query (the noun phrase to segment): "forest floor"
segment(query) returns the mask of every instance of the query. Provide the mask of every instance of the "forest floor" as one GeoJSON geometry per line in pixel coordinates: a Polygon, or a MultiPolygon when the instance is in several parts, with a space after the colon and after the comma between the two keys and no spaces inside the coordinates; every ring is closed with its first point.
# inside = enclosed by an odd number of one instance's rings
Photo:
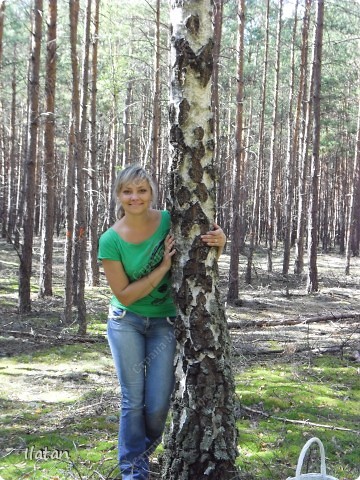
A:
{"type": "MultiPolygon", "coordinates": [[[[281,258],[275,253],[273,274],[266,271],[266,252],[259,249],[254,259],[253,282],[250,287],[243,282],[246,257],[240,257],[240,303],[225,306],[233,343],[239,441],[238,471],[233,477],[243,480],[261,479],[282,480],[295,474],[296,462],[302,447],[309,438],[316,436],[323,440],[327,456],[328,472],[341,480],[355,480],[360,474],[360,258],[352,258],[351,275],[344,276],[344,258],[335,253],[319,254],[318,261],[320,292],[310,295],[305,292],[306,276],[281,275],[281,258]]],[[[17,312],[17,278],[18,258],[12,247],[0,240],[0,480],[44,479],[115,479],[119,397],[116,377],[105,336],[107,307],[109,292],[104,280],[101,287],[87,289],[88,333],[86,339],[76,335],[76,325],[65,326],[62,321],[63,292],[62,273],[62,243],[57,241],[54,268],[54,297],[43,299],[37,297],[38,248],[35,252],[32,314],[20,316],[17,312]]],[[[220,258],[220,286],[225,298],[229,261],[227,253],[220,258]]],[[[152,479],[158,478],[162,451],[160,446],[152,462],[152,479]]],[[[307,467],[315,471],[319,470],[315,452],[307,467]]]]}

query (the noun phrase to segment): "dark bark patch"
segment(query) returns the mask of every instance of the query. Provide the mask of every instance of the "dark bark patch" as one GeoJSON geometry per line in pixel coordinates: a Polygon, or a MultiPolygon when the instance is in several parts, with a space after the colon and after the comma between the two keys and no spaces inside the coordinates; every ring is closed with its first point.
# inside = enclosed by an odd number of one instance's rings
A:
{"type": "Polygon", "coordinates": [[[187,99],[184,99],[180,102],[179,107],[179,114],[178,121],[179,125],[184,125],[189,115],[188,116],[191,107],[187,99]]]}
{"type": "Polygon", "coordinates": [[[192,15],[186,20],[185,25],[187,29],[192,35],[197,36],[199,31],[200,25],[200,20],[198,15],[192,15]]]}
{"type": "Polygon", "coordinates": [[[203,139],[204,135],[204,131],[202,127],[199,126],[193,129],[193,134],[195,139],[201,141],[203,139]]]}
{"type": "Polygon", "coordinates": [[[174,47],[177,53],[177,65],[175,66],[176,74],[179,85],[183,85],[187,67],[189,67],[197,73],[196,77],[202,87],[206,86],[211,78],[213,67],[213,40],[209,39],[208,43],[200,49],[198,55],[193,51],[188,42],[183,38],[179,38],[177,39],[173,37],[172,40],[174,47]]]}
{"type": "Polygon", "coordinates": [[[180,206],[182,207],[191,200],[191,195],[189,191],[186,187],[183,186],[178,190],[177,195],[177,199],[180,206]]]}
{"type": "Polygon", "coordinates": [[[205,183],[200,183],[196,186],[195,193],[200,202],[205,202],[208,198],[208,192],[207,187],[203,184],[205,183]]]}
{"type": "Polygon", "coordinates": [[[176,124],[171,126],[170,133],[170,142],[174,148],[179,148],[183,150],[184,150],[186,146],[185,144],[183,132],[181,128],[177,125],[176,124]]]}

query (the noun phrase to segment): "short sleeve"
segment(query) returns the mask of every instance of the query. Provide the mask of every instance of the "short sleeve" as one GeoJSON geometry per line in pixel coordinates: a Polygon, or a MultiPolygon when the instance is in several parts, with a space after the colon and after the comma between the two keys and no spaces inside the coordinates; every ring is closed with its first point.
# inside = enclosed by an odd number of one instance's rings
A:
{"type": "Polygon", "coordinates": [[[112,229],[108,229],[103,235],[102,234],[99,240],[98,259],[101,260],[105,259],[109,260],[122,261],[121,254],[119,246],[119,242],[116,241],[115,235],[118,235],[112,229]]]}

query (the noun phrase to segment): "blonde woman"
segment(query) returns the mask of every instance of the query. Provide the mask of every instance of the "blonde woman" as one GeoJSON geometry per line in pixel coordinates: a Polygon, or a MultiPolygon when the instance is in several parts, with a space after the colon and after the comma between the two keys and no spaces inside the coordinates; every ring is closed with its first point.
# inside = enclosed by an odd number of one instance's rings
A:
{"type": "MultiPolygon", "coordinates": [[[[147,480],[149,476],[149,456],[160,442],[169,408],[170,398],[174,383],[173,363],[175,350],[175,340],[173,326],[176,314],[175,304],[171,295],[170,274],[172,259],[175,253],[175,239],[170,233],[170,215],[168,211],[155,210],[152,205],[156,203],[156,188],[151,177],[141,166],[130,166],[120,172],[115,182],[114,193],[117,204],[117,222],[100,237],[98,258],[102,261],[105,274],[113,294],[110,304],[107,330],[109,343],[122,393],[118,458],[123,480],[147,480]]],[[[227,240],[221,228],[214,224],[214,229],[201,239],[208,245],[217,247],[220,254],[227,240]]]]}

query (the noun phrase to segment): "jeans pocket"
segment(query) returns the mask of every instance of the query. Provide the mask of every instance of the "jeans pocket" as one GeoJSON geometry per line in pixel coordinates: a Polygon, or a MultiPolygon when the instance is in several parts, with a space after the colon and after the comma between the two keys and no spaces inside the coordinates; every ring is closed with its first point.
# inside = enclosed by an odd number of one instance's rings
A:
{"type": "Polygon", "coordinates": [[[126,314],[127,311],[118,307],[117,307],[110,305],[108,315],[108,320],[121,321],[119,320],[123,319],[126,314]]]}
{"type": "Polygon", "coordinates": [[[167,322],[172,326],[174,325],[176,318],[177,317],[166,317],[167,322]]]}

